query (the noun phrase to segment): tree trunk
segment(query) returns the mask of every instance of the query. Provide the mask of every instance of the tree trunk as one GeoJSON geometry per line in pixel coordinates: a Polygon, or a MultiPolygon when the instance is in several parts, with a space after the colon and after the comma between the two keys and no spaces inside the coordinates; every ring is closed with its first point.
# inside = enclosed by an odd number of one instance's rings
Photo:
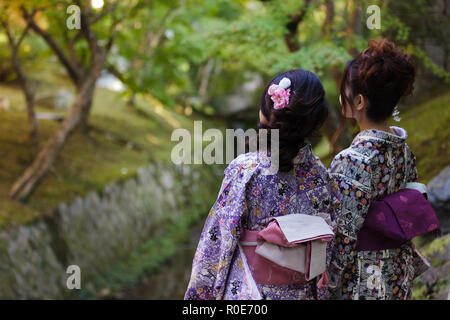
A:
{"type": "MultiPolygon", "coordinates": [[[[83,133],[88,133],[89,129],[88,119],[90,115],[96,82],[102,71],[105,65],[106,57],[108,51],[103,52],[94,52],[93,57],[94,55],[91,65],[89,73],[92,77],[91,82],[92,90],[89,95],[87,95],[83,105],[82,106],[80,121],[80,126],[83,133]]],[[[86,81],[81,83],[81,88],[80,92],[82,91],[86,81]]]]}
{"type": "Polygon", "coordinates": [[[25,29],[25,30],[17,43],[11,33],[7,24],[3,24],[4,28],[6,32],[9,43],[11,50],[11,57],[12,63],[16,72],[18,80],[22,88],[23,93],[25,98],[28,118],[29,126],[29,138],[31,145],[37,149],[39,148],[39,128],[37,119],[36,114],[34,108],[35,99],[35,95],[30,83],[21,65],[19,58],[19,47],[21,42],[29,29],[25,29]]]}
{"type": "MultiPolygon", "coordinates": [[[[333,154],[337,154],[347,146],[351,141],[351,134],[346,126],[343,118],[333,105],[329,105],[329,115],[323,126],[323,130],[327,138],[331,145],[333,154]]],[[[333,31],[333,26],[335,15],[335,8],[332,0],[326,0],[324,4],[325,4],[326,15],[322,27],[322,35],[325,39],[329,39],[333,31]]],[[[334,64],[331,68],[331,75],[335,83],[338,94],[340,89],[341,74],[336,66],[334,64]]]]}
{"type": "Polygon", "coordinates": [[[88,122],[92,105],[93,97],[94,90],[92,90],[92,94],[87,98],[83,105],[83,109],[81,113],[79,127],[80,125],[81,132],[85,133],[83,134],[88,134],[89,132],[89,124],[88,122]]]}
{"type": "Polygon", "coordinates": [[[208,88],[210,84],[210,79],[212,72],[214,68],[215,62],[211,57],[207,62],[205,66],[201,69],[200,74],[200,78],[199,95],[201,103],[202,104],[206,104],[208,100],[208,88]]]}
{"type": "Polygon", "coordinates": [[[95,88],[95,83],[103,66],[103,64],[94,67],[86,78],[79,90],[73,105],[68,115],[65,119],[59,131],[48,142],[39,153],[31,166],[27,168],[23,175],[15,182],[9,193],[9,197],[13,200],[25,201],[31,194],[51,167],[54,161],[63,147],[66,141],[80,122],[84,114],[89,111],[95,88]]]}
{"type": "Polygon", "coordinates": [[[127,106],[131,108],[135,108],[136,106],[136,93],[133,91],[128,99],[127,104],[127,106]]]}
{"type": "Polygon", "coordinates": [[[284,36],[285,42],[290,52],[294,52],[300,50],[301,46],[297,39],[298,33],[298,27],[304,18],[307,10],[312,1],[313,0],[306,0],[303,7],[300,9],[299,13],[290,16],[290,21],[286,25],[288,32],[284,36]]]}
{"type": "Polygon", "coordinates": [[[358,53],[354,45],[355,43],[355,36],[359,31],[358,26],[360,25],[359,20],[360,17],[359,12],[359,6],[355,0],[351,0],[348,2],[347,21],[348,21],[346,29],[345,36],[348,48],[348,51],[352,57],[355,57],[358,53]]]}
{"type": "MultiPolygon", "coordinates": [[[[36,23],[33,19],[35,13],[40,9],[36,9],[30,14],[24,6],[20,6],[24,18],[28,23],[27,28],[30,28],[44,39],[66,69],[77,89],[76,98],[67,116],[64,120],[60,129],[46,144],[29,167],[25,171],[21,177],[14,183],[9,193],[9,197],[13,200],[18,200],[23,201],[27,199],[50,169],[53,163],[69,137],[80,124],[86,129],[88,124],[87,122],[91,108],[96,82],[101,72],[104,67],[106,58],[112,46],[114,38],[116,34],[114,29],[121,20],[113,17],[113,22],[110,26],[110,34],[104,47],[99,46],[99,42],[95,34],[91,28],[93,23],[97,22],[101,15],[96,16],[90,21],[89,6],[81,13],[81,33],[86,39],[89,46],[90,54],[92,59],[87,71],[78,61],[74,61],[69,58],[55,40],[50,33],[40,27],[36,23]]],[[[80,7],[81,1],[75,1],[80,7]]],[[[109,8],[114,10],[115,4],[109,8]]]]}
{"type": "Polygon", "coordinates": [[[34,107],[35,99],[35,95],[28,80],[25,75],[18,59],[17,52],[16,50],[12,50],[13,52],[13,63],[15,67],[19,82],[20,82],[25,98],[26,103],[29,126],[29,136],[30,142],[37,150],[39,147],[39,128],[37,119],[34,107]]]}
{"type": "Polygon", "coordinates": [[[35,97],[34,92],[29,92],[29,89],[24,88],[25,96],[26,96],[27,112],[30,131],[29,136],[30,142],[36,149],[37,151],[39,148],[39,127],[34,107],[35,97]]]}
{"type": "Polygon", "coordinates": [[[328,38],[332,30],[333,26],[333,22],[335,14],[334,5],[332,0],[325,0],[326,15],[325,18],[324,22],[322,26],[322,34],[324,38],[328,38]]]}

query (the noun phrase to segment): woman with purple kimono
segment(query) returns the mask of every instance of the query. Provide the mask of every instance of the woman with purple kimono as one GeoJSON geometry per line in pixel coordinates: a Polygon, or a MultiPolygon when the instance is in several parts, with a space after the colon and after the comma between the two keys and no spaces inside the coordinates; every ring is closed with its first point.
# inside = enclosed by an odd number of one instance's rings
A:
{"type": "MultiPolygon", "coordinates": [[[[356,119],[361,131],[354,139],[351,145],[335,157],[329,170],[332,177],[338,184],[342,196],[341,200],[342,210],[337,219],[336,237],[332,257],[329,288],[334,299],[409,299],[411,295],[413,280],[421,270],[415,262],[420,260],[411,242],[407,241],[401,245],[378,250],[358,250],[358,236],[364,224],[369,208],[374,201],[405,188],[406,184],[417,180],[416,158],[406,143],[407,134],[404,129],[397,127],[389,127],[387,123],[401,97],[410,93],[413,88],[415,72],[410,56],[405,54],[392,43],[384,40],[370,40],[368,48],[347,64],[341,85],[340,99],[344,117],[356,119]]],[[[381,224],[386,218],[385,213],[379,212],[377,218],[381,224]]]]}
{"type": "MultiPolygon", "coordinates": [[[[229,164],[224,173],[224,179],[217,199],[206,220],[193,261],[191,278],[184,299],[327,299],[326,274],[312,278],[305,282],[299,282],[295,280],[276,283],[272,280],[258,281],[256,271],[248,260],[242,247],[245,234],[263,231],[271,220],[295,214],[302,214],[311,217],[320,217],[332,225],[336,216],[335,211],[340,204],[335,196],[338,188],[333,189],[326,169],[314,154],[307,140],[324,122],[328,113],[323,86],[317,76],[310,72],[302,70],[292,70],[276,76],[267,86],[261,98],[260,113],[260,127],[269,130],[279,129],[279,169],[277,173],[268,174],[272,159],[267,152],[261,150],[240,155],[229,164]]],[[[328,264],[331,257],[331,248],[328,243],[324,252],[328,264]]]]}

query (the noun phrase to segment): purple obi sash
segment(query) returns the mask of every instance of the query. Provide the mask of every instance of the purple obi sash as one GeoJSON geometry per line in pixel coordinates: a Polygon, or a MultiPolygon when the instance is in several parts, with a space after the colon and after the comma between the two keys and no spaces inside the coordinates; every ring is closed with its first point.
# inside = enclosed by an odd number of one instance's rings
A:
{"type": "Polygon", "coordinates": [[[373,201],[365,219],[364,224],[358,234],[356,247],[358,251],[392,249],[398,247],[417,236],[440,229],[440,225],[435,213],[429,202],[421,192],[417,190],[406,188],[385,196],[377,201],[373,201]]]}

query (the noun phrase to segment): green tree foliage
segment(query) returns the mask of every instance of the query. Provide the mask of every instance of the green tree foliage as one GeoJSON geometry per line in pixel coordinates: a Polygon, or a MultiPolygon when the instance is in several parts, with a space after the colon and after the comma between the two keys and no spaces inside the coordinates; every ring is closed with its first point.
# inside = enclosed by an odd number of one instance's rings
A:
{"type": "MultiPolygon", "coordinates": [[[[125,22],[132,26],[127,33],[121,34],[116,54],[129,62],[125,70],[121,70],[122,79],[127,83],[131,92],[150,93],[169,105],[192,103],[201,110],[203,104],[217,105],[210,101],[229,93],[244,80],[246,71],[258,72],[266,79],[281,71],[294,68],[304,68],[317,73],[326,82],[333,77],[329,72],[333,66],[339,73],[351,56],[365,48],[369,39],[387,36],[414,55],[437,75],[446,78],[448,74],[442,66],[438,66],[428,58],[420,46],[420,39],[431,37],[446,39],[441,22],[433,24],[432,20],[438,18],[429,12],[437,9],[426,1],[414,0],[411,4],[389,1],[333,1],[334,15],[330,21],[326,21],[326,1],[273,0],[269,1],[219,0],[175,0],[171,1],[154,1],[137,15],[125,22]],[[293,16],[304,8],[306,12],[298,27],[296,37],[300,48],[292,53],[285,43],[285,36],[289,32],[287,26],[293,16]],[[378,4],[381,8],[382,30],[369,30],[366,26],[366,8],[371,4],[378,4]],[[420,25],[417,12],[431,18],[432,30],[423,26],[416,30],[416,25],[420,25]],[[209,73],[207,98],[200,92],[205,75],[205,68],[209,73]],[[322,30],[327,22],[329,32],[325,35],[322,30]]],[[[333,100],[337,99],[336,84],[330,87],[333,100]]]]}

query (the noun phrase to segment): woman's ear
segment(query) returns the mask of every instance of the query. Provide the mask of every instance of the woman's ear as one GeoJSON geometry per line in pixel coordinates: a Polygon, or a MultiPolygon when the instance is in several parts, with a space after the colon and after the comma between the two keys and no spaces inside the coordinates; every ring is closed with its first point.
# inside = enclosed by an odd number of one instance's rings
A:
{"type": "Polygon", "coordinates": [[[355,97],[354,102],[354,104],[357,111],[362,111],[365,107],[367,102],[364,96],[360,94],[359,94],[355,97]]]}
{"type": "Polygon", "coordinates": [[[267,125],[268,124],[268,120],[267,119],[263,114],[261,110],[259,112],[259,116],[260,122],[267,125]]]}

